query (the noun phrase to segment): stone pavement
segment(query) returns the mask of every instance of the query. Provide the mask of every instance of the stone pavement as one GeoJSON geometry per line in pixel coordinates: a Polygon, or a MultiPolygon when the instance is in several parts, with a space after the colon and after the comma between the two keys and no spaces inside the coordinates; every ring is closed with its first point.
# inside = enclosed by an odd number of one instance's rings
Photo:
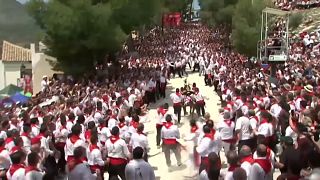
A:
{"type": "MultiPolygon", "coordinates": [[[[175,92],[175,89],[184,86],[184,80],[187,78],[179,78],[177,77],[170,80],[168,86],[165,99],[159,100],[156,104],[152,104],[149,111],[148,116],[149,122],[145,123],[145,131],[148,132],[148,137],[150,149],[149,156],[149,163],[154,167],[156,176],[157,179],[166,180],[174,180],[197,179],[197,176],[192,177],[199,169],[194,170],[193,168],[188,167],[188,162],[189,156],[187,150],[182,150],[181,154],[182,158],[183,165],[179,167],[177,165],[175,157],[173,153],[171,155],[172,166],[169,170],[166,164],[164,155],[161,149],[162,148],[158,149],[156,145],[156,130],[155,126],[157,119],[157,107],[166,102],[171,106],[168,112],[173,113],[172,103],[169,97],[170,93],[175,92]]],[[[205,86],[204,79],[203,75],[200,77],[198,73],[189,74],[189,77],[187,79],[188,84],[196,83],[200,90],[200,92],[206,99],[206,112],[210,112],[212,121],[213,119],[216,125],[219,121],[219,112],[220,104],[217,104],[221,101],[218,96],[214,91],[214,87],[205,86]]],[[[180,133],[182,137],[186,136],[190,131],[189,120],[192,118],[189,116],[182,116],[182,124],[180,128],[180,133]]],[[[221,157],[223,168],[227,166],[224,152],[221,152],[221,157]]],[[[274,179],[279,175],[279,171],[274,172],[274,179]]],[[[185,145],[188,143],[183,140],[180,140],[181,144],[185,145]]]]}

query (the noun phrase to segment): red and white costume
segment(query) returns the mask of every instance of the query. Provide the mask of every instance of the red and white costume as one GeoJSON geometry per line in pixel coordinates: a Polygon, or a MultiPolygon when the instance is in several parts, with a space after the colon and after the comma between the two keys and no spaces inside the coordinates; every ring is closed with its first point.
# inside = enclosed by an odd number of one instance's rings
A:
{"type": "Polygon", "coordinates": [[[123,139],[122,139],[118,136],[110,136],[112,137],[108,139],[106,143],[107,154],[110,159],[110,164],[113,165],[118,165],[125,164],[129,161],[126,160],[130,157],[130,153],[128,149],[127,145],[123,139]]]}
{"type": "Polygon", "coordinates": [[[87,149],[87,155],[88,163],[92,172],[96,172],[95,171],[102,168],[105,164],[105,163],[102,158],[102,154],[100,148],[95,144],[90,144],[87,149]]]}
{"type": "Polygon", "coordinates": [[[234,133],[235,124],[232,120],[228,119],[225,119],[219,123],[218,126],[218,130],[220,134],[222,142],[222,145],[226,153],[227,152],[230,150],[230,145],[235,142],[234,135],[233,131],[234,133]]]}
{"type": "Polygon", "coordinates": [[[25,180],[25,166],[22,164],[13,164],[9,169],[6,174],[8,180],[25,180]]]}
{"type": "Polygon", "coordinates": [[[79,136],[73,135],[71,137],[67,139],[65,147],[65,157],[66,161],[69,161],[73,159],[73,152],[75,148],[81,146],[86,148],[85,143],[79,136]]]}

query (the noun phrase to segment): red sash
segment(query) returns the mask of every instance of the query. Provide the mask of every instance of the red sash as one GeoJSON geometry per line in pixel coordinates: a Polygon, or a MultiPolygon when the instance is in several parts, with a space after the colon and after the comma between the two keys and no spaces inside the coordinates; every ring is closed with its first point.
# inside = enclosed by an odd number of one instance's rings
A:
{"type": "Polygon", "coordinates": [[[5,140],[5,144],[9,144],[9,143],[13,142],[13,138],[9,137],[5,140]]]}
{"type": "Polygon", "coordinates": [[[36,171],[40,172],[40,170],[35,166],[29,166],[25,168],[25,175],[28,175],[26,174],[32,171],[36,171]]]}
{"type": "Polygon", "coordinates": [[[247,163],[253,164],[255,162],[251,155],[244,157],[240,160],[240,163],[249,162],[247,163]]]}
{"type": "MultiPolygon", "coordinates": [[[[171,138],[165,139],[164,137],[163,142],[164,144],[169,145],[177,144],[177,142],[175,138],[171,138]]],[[[167,129],[168,129],[174,124],[171,122],[167,122],[162,125],[167,129]]]]}
{"type": "Polygon", "coordinates": [[[114,165],[118,165],[127,164],[127,159],[119,158],[110,157],[110,164],[114,165]]]}
{"type": "Polygon", "coordinates": [[[198,129],[199,128],[195,125],[196,126],[192,126],[191,131],[191,133],[195,133],[198,129]]]}
{"type": "Polygon", "coordinates": [[[272,165],[271,167],[271,163],[269,159],[255,159],[254,162],[258,164],[259,164],[260,167],[264,170],[265,174],[267,174],[271,171],[272,165]]]}
{"type": "Polygon", "coordinates": [[[91,144],[89,147],[90,152],[91,152],[95,149],[98,149],[99,151],[99,147],[95,144],[91,144]]]}
{"type": "Polygon", "coordinates": [[[9,170],[9,174],[10,172],[11,178],[13,176],[15,172],[21,168],[25,168],[26,167],[22,164],[15,164],[11,165],[11,166],[9,170]]]}

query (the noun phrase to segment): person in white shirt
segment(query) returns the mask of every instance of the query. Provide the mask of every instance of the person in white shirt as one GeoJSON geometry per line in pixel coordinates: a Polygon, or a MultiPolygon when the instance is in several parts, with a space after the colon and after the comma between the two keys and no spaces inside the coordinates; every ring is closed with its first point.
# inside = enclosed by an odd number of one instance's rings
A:
{"type": "Polygon", "coordinates": [[[143,157],[144,152],[142,147],[139,146],[133,149],[133,160],[130,161],[127,165],[125,169],[125,176],[127,180],[155,180],[155,174],[153,169],[151,166],[151,165],[144,161],[142,157],[143,157]]]}
{"type": "Polygon", "coordinates": [[[245,145],[249,146],[251,149],[255,149],[256,145],[256,143],[254,137],[252,137],[252,128],[250,124],[250,119],[245,115],[242,116],[236,120],[235,130],[237,134],[239,142],[238,145],[238,149],[241,149],[242,146],[245,145]]]}
{"type": "Polygon", "coordinates": [[[93,134],[95,135],[91,135],[90,140],[90,144],[87,149],[87,155],[88,163],[90,167],[91,172],[94,173],[98,170],[102,172],[103,172],[104,168],[104,167],[107,163],[107,161],[105,161],[102,159],[102,155],[101,150],[97,143],[98,143],[98,139],[97,135],[93,134]]]}
{"type": "Polygon", "coordinates": [[[214,153],[219,154],[221,149],[222,144],[221,141],[221,137],[219,133],[212,127],[209,127],[211,126],[207,124],[203,126],[203,129],[204,137],[200,138],[196,151],[198,152],[201,157],[201,161],[199,171],[200,174],[202,170],[204,170],[208,165],[208,155],[212,152],[216,152],[214,153]]]}
{"type": "Polygon", "coordinates": [[[180,123],[181,118],[181,114],[182,104],[183,98],[180,92],[180,90],[181,89],[177,88],[175,93],[172,93],[170,96],[171,99],[173,103],[174,113],[178,118],[178,123],[180,123]]]}
{"type": "Polygon", "coordinates": [[[267,112],[263,112],[260,114],[261,120],[261,121],[257,131],[257,135],[263,135],[266,139],[266,145],[272,148],[274,147],[274,139],[275,137],[274,130],[271,120],[272,122],[272,115],[267,112]]]}
{"type": "Polygon", "coordinates": [[[41,83],[41,91],[44,92],[48,90],[49,83],[48,82],[48,77],[47,76],[43,76],[41,83]]]}
{"type": "Polygon", "coordinates": [[[80,137],[81,130],[81,126],[78,124],[77,124],[73,126],[71,130],[71,136],[66,140],[66,144],[64,148],[65,154],[65,158],[67,162],[73,159],[73,153],[74,149],[80,146],[85,147],[86,147],[85,143],[80,137]]]}
{"type": "Polygon", "coordinates": [[[33,138],[37,136],[38,136],[40,129],[39,125],[39,121],[38,118],[32,118],[31,120],[30,118],[31,130],[30,137],[33,138]]]}
{"type": "Polygon", "coordinates": [[[166,94],[166,92],[165,94],[167,82],[165,74],[163,73],[160,77],[160,89],[159,94],[160,92],[160,97],[165,98],[166,94]]]}
{"type": "Polygon", "coordinates": [[[130,109],[131,108],[132,108],[134,104],[134,103],[137,99],[137,95],[135,94],[134,89],[131,89],[130,92],[130,94],[128,98],[129,105],[128,103],[130,109]]]}
{"type": "Polygon", "coordinates": [[[161,130],[161,137],[163,142],[162,146],[166,161],[167,166],[170,168],[171,164],[170,155],[170,151],[173,151],[177,160],[177,165],[180,166],[183,164],[181,162],[180,145],[177,140],[178,139],[180,138],[180,133],[178,127],[172,123],[172,117],[171,115],[167,115],[166,118],[166,124],[165,122],[161,130]]]}
{"type": "Polygon", "coordinates": [[[205,114],[205,103],[204,98],[200,92],[199,93],[199,88],[196,87],[195,90],[195,94],[193,96],[196,102],[196,110],[199,117],[202,116],[206,115],[205,114]]]}
{"type": "Polygon", "coordinates": [[[273,176],[272,171],[272,165],[269,158],[267,158],[267,148],[265,145],[261,144],[260,143],[257,147],[257,157],[258,158],[254,159],[254,162],[251,167],[250,174],[248,177],[249,180],[258,180],[256,179],[263,180],[268,180],[272,179],[273,176]]]}
{"type": "Polygon", "coordinates": [[[109,179],[113,179],[120,175],[121,179],[125,179],[125,166],[126,168],[128,157],[129,159],[131,155],[128,149],[128,147],[125,141],[119,137],[119,129],[118,127],[114,127],[111,131],[112,136],[107,140],[106,145],[107,153],[109,161],[109,166],[108,171],[109,175],[109,179]]]}
{"type": "Polygon", "coordinates": [[[147,163],[147,157],[148,157],[147,153],[149,149],[148,141],[147,136],[147,135],[143,133],[144,129],[144,125],[141,123],[140,123],[137,128],[137,132],[132,134],[131,138],[130,139],[129,145],[134,149],[137,147],[142,147],[144,152],[144,159],[147,163]]]}
{"type": "Polygon", "coordinates": [[[158,120],[156,124],[157,135],[156,136],[156,143],[158,147],[159,148],[160,148],[161,136],[161,130],[163,126],[163,125],[166,121],[165,122],[165,117],[168,113],[168,109],[169,107],[168,103],[165,103],[165,104],[159,107],[157,111],[158,115],[158,120]]]}
{"type": "Polygon", "coordinates": [[[215,152],[211,152],[208,156],[208,167],[201,171],[199,176],[199,180],[204,180],[219,179],[220,175],[221,163],[220,158],[215,152]]]}
{"type": "Polygon", "coordinates": [[[218,128],[217,129],[219,132],[221,136],[222,144],[223,147],[226,154],[230,149],[230,147],[233,143],[234,145],[234,133],[235,123],[231,120],[231,116],[229,111],[225,111],[223,114],[223,120],[218,124],[218,128]]]}
{"type": "Polygon", "coordinates": [[[238,161],[239,159],[237,153],[234,151],[229,151],[226,155],[228,164],[229,164],[227,169],[225,170],[227,171],[222,171],[220,174],[220,176],[225,177],[222,179],[227,180],[233,180],[233,173],[235,169],[239,167],[238,161]]]}
{"type": "Polygon", "coordinates": [[[8,150],[5,147],[5,143],[4,139],[0,138],[0,157],[1,161],[0,166],[0,171],[4,171],[8,170],[11,164],[10,154],[8,150]]]}
{"type": "Polygon", "coordinates": [[[41,171],[38,167],[39,161],[40,163],[40,158],[38,154],[35,152],[30,152],[32,153],[28,154],[27,161],[28,161],[28,165],[25,169],[25,179],[28,180],[42,180],[43,178],[44,172],[41,171]]]}
{"type": "Polygon", "coordinates": [[[21,135],[21,136],[23,143],[23,148],[26,153],[29,153],[31,148],[31,140],[30,136],[31,128],[29,125],[23,125],[23,131],[21,135]]]}
{"type": "Polygon", "coordinates": [[[249,146],[243,145],[240,150],[239,153],[240,158],[240,162],[241,168],[243,168],[245,170],[246,174],[249,178],[250,175],[250,172],[252,164],[254,163],[254,159],[253,159],[251,150],[249,146]]]}
{"type": "Polygon", "coordinates": [[[25,180],[25,168],[24,163],[26,156],[26,154],[22,151],[18,151],[10,155],[10,157],[12,164],[6,174],[8,180],[25,180]]]}

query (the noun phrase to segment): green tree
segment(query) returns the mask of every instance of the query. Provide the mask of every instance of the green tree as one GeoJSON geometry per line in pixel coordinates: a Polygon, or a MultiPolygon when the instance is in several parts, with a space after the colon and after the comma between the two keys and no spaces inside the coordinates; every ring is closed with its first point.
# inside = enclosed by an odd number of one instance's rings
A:
{"type": "Polygon", "coordinates": [[[71,74],[80,75],[86,72],[94,71],[94,63],[103,61],[108,53],[113,57],[115,53],[121,49],[122,45],[131,31],[145,25],[153,23],[153,17],[158,16],[160,12],[160,0],[70,0],[52,0],[47,3],[43,3],[42,0],[32,0],[27,5],[30,13],[45,32],[44,42],[49,49],[48,53],[56,57],[58,61],[55,68],[71,74]]]}
{"type": "Polygon", "coordinates": [[[249,56],[253,56],[256,55],[256,51],[257,43],[259,39],[260,35],[261,15],[262,10],[264,9],[266,5],[264,1],[254,1],[254,3],[250,0],[241,0],[236,5],[234,14],[232,22],[232,43],[238,52],[242,53],[249,56]]]}

